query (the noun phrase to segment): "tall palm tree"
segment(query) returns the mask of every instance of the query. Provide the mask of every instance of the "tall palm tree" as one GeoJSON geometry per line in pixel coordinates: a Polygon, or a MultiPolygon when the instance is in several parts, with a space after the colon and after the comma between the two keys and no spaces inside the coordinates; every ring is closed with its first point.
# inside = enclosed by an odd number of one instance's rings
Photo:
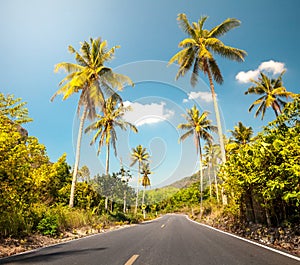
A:
{"type": "MultiPolygon", "coordinates": [[[[146,187],[151,185],[151,183],[148,175],[152,174],[152,172],[150,170],[149,163],[142,163],[142,172],[141,170],[142,178],[143,193],[142,198],[142,204],[144,207],[145,199],[145,193],[146,187]]],[[[146,212],[144,208],[143,210],[144,218],[146,217],[146,212]]]]}
{"type": "Polygon", "coordinates": [[[210,30],[203,29],[204,24],[208,17],[207,16],[201,17],[198,21],[190,24],[185,14],[179,14],[177,19],[182,30],[190,36],[179,43],[179,47],[183,49],[177,53],[170,59],[169,64],[171,64],[177,61],[179,65],[179,69],[175,79],[177,79],[181,76],[183,76],[192,68],[191,83],[193,87],[197,84],[199,71],[201,71],[208,77],[213,101],[217,124],[222,156],[222,161],[225,162],[226,160],[220,116],[215,91],[213,80],[219,84],[223,84],[223,77],[216,61],[213,55],[216,54],[231,60],[239,61],[244,61],[244,57],[246,56],[246,52],[242,50],[228,46],[227,46],[217,38],[225,34],[230,30],[240,25],[240,21],[234,18],[229,18],[210,30]]]}
{"type": "Polygon", "coordinates": [[[90,144],[94,144],[99,138],[99,142],[97,154],[98,156],[105,142],[106,148],[106,175],[110,174],[109,173],[110,144],[112,144],[114,151],[115,156],[117,156],[117,150],[116,146],[117,136],[116,128],[118,127],[123,130],[126,130],[128,126],[129,128],[136,133],[138,132],[138,129],[131,123],[124,120],[123,117],[126,111],[130,110],[130,107],[125,107],[121,104],[118,103],[118,99],[114,96],[112,96],[105,100],[102,110],[102,114],[97,114],[96,116],[97,120],[85,129],[85,133],[92,131],[96,131],[96,132],[90,144]]]}
{"type": "Polygon", "coordinates": [[[133,85],[133,84],[129,77],[119,74],[113,72],[111,68],[106,67],[104,63],[113,59],[115,51],[120,46],[115,46],[111,49],[107,49],[107,42],[103,41],[99,38],[95,39],[91,38],[89,44],[86,40],[82,44],[79,52],[75,50],[72,46],[69,46],[69,52],[75,55],[76,63],[60,62],[55,67],[55,72],[57,72],[61,69],[67,71],[67,76],[59,83],[60,89],[52,96],[51,101],[59,94],[63,94],[63,100],[67,99],[72,95],[76,93],[80,93],[80,95],[77,110],[78,116],[80,113],[82,108],[83,108],[80,120],[76,151],[71,190],[69,206],[73,208],[74,200],[75,188],[80,158],[80,151],[82,134],[86,118],[93,120],[96,116],[96,108],[99,107],[100,109],[104,102],[104,94],[111,95],[115,93],[115,88],[121,90],[125,84],[133,85]]]}
{"type": "Polygon", "coordinates": [[[131,159],[132,157],[132,162],[130,166],[132,166],[138,162],[138,170],[137,189],[136,200],[135,209],[135,214],[137,213],[138,203],[139,184],[140,179],[141,165],[143,161],[148,161],[149,157],[149,153],[146,150],[142,145],[138,145],[136,148],[132,148],[131,159]]]}
{"type": "Polygon", "coordinates": [[[187,110],[187,115],[183,115],[187,121],[187,123],[178,125],[179,129],[187,130],[187,132],[182,135],[179,139],[179,141],[184,141],[188,136],[194,135],[196,147],[199,153],[200,173],[200,190],[201,196],[200,203],[201,215],[202,217],[202,212],[203,190],[203,167],[202,165],[203,161],[202,154],[201,139],[205,140],[206,142],[211,143],[213,138],[210,132],[217,132],[217,127],[211,124],[212,122],[208,118],[209,113],[205,111],[202,113],[197,109],[195,104],[191,109],[187,110]]]}
{"type": "Polygon", "coordinates": [[[252,86],[244,93],[247,94],[256,94],[262,96],[250,105],[249,112],[253,109],[255,105],[259,105],[255,114],[255,118],[256,117],[261,114],[261,119],[263,120],[265,113],[266,109],[270,107],[274,110],[276,117],[281,113],[281,106],[285,106],[286,102],[281,99],[283,97],[287,98],[295,96],[292,92],[288,92],[284,86],[283,87],[282,77],[285,72],[286,71],[282,71],[280,75],[276,79],[272,78],[272,79],[265,75],[264,73],[260,72],[260,76],[258,79],[258,81],[251,79],[251,82],[255,84],[252,86]]]}

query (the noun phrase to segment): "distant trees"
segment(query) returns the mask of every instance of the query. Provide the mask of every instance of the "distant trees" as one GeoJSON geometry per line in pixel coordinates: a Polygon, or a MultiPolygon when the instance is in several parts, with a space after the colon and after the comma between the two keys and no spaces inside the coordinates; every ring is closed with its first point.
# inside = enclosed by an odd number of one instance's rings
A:
{"type": "MultiPolygon", "coordinates": [[[[126,201],[132,203],[134,199],[135,195],[134,189],[128,185],[128,182],[123,180],[115,174],[109,175],[104,175],[100,176],[99,174],[92,180],[95,185],[97,192],[110,200],[111,207],[110,208],[111,212],[113,209],[113,203],[116,202],[120,204],[120,205],[124,204],[124,192],[126,195],[126,201]]],[[[106,211],[107,210],[107,206],[105,206],[106,211]]]]}
{"type": "Polygon", "coordinates": [[[135,148],[132,148],[131,157],[132,162],[130,166],[132,166],[136,164],[138,161],[138,172],[137,181],[136,200],[135,209],[135,213],[137,213],[138,203],[139,186],[140,178],[140,174],[141,170],[142,162],[147,161],[148,161],[149,157],[149,153],[147,152],[146,148],[141,145],[139,145],[135,148]]]}

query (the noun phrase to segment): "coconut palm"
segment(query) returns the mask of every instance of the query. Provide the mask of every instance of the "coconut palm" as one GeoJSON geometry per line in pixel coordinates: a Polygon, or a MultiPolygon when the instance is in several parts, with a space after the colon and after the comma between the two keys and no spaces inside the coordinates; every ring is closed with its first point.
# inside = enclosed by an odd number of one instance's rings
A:
{"type": "MultiPolygon", "coordinates": [[[[142,163],[142,169],[141,173],[142,175],[142,185],[144,188],[143,187],[142,203],[143,207],[145,203],[145,193],[146,187],[151,185],[151,183],[148,175],[152,174],[152,172],[150,170],[149,163],[142,163]]],[[[147,216],[145,216],[146,214],[145,209],[143,208],[144,219],[147,216]]]]}
{"type": "Polygon", "coordinates": [[[124,184],[123,187],[123,212],[126,213],[126,209],[127,191],[128,183],[132,176],[130,172],[130,170],[125,170],[122,164],[122,158],[121,160],[121,165],[120,172],[117,173],[117,174],[121,179],[122,183],[124,184]]]}
{"type": "Polygon", "coordinates": [[[214,179],[216,194],[217,201],[219,204],[219,198],[218,183],[217,178],[216,169],[219,164],[221,160],[220,146],[217,144],[216,144],[209,143],[204,146],[205,158],[208,168],[209,174],[210,176],[210,171],[212,170],[213,175],[214,179]]]}
{"type": "Polygon", "coordinates": [[[248,127],[244,126],[242,122],[238,122],[238,126],[234,126],[234,130],[230,130],[231,133],[233,138],[230,140],[233,142],[240,145],[245,145],[250,142],[251,139],[253,135],[253,131],[252,127],[248,127]]]}
{"type": "Polygon", "coordinates": [[[213,80],[219,84],[223,84],[223,78],[218,65],[214,57],[214,54],[220,55],[228,59],[238,61],[243,61],[246,55],[245,51],[235,48],[226,45],[217,38],[225,34],[230,30],[240,25],[240,21],[234,18],[229,18],[210,30],[203,29],[204,24],[208,17],[207,16],[201,17],[198,21],[190,24],[185,14],[179,14],[177,19],[182,30],[190,36],[179,43],[179,47],[183,49],[177,53],[170,59],[169,64],[171,64],[177,61],[179,65],[179,69],[175,79],[177,79],[181,76],[183,76],[192,68],[191,83],[193,87],[197,84],[199,71],[201,71],[208,77],[213,101],[217,124],[222,156],[222,162],[226,161],[220,117],[213,80]]]}
{"type": "Polygon", "coordinates": [[[132,157],[132,162],[130,166],[132,166],[138,162],[138,169],[137,188],[136,201],[135,208],[135,214],[137,213],[138,203],[139,184],[140,178],[141,166],[143,161],[148,161],[149,157],[149,153],[146,150],[142,145],[138,145],[136,148],[132,148],[131,159],[132,157]]]}
{"type": "Polygon", "coordinates": [[[194,135],[196,147],[199,153],[200,173],[200,189],[201,197],[200,201],[201,215],[202,217],[202,212],[203,190],[203,165],[202,167],[203,161],[202,154],[201,139],[205,140],[206,142],[211,143],[213,138],[210,132],[217,132],[217,127],[211,124],[212,122],[208,118],[209,113],[206,110],[202,113],[197,109],[195,105],[192,108],[187,110],[187,115],[183,115],[187,121],[187,123],[178,125],[179,129],[187,130],[179,139],[179,141],[184,141],[188,136],[194,135]]]}
{"type": "Polygon", "coordinates": [[[86,128],[84,132],[96,131],[96,132],[90,144],[94,144],[99,138],[99,141],[97,155],[99,155],[105,142],[106,148],[106,175],[110,174],[109,173],[110,144],[113,147],[115,156],[117,156],[117,150],[116,146],[117,136],[116,128],[118,127],[123,130],[129,128],[136,133],[138,132],[138,129],[131,123],[124,120],[123,117],[126,111],[131,110],[130,107],[125,107],[121,104],[118,103],[118,99],[114,96],[112,96],[105,100],[102,110],[102,114],[97,114],[96,116],[97,120],[86,128]]]}
{"type": "Polygon", "coordinates": [[[286,102],[281,99],[283,96],[287,99],[294,96],[293,92],[288,92],[284,86],[283,87],[282,77],[285,72],[286,71],[282,71],[280,75],[276,78],[270,78],[266,75],[260,71],[260,76],[257,81],[252,79],[251,78],[251,82],[255,84],[252,86],[244,93],[247,94],[256,94],[262,96],[250,105],[249,112],[253,109],[255,105],[259,105],[255,114],[255,118],[256,117],[261,114],[261,119],[263,120],[265,113],[266,109],[270,107],[274,110],[276,117],[281,113],[281,107],[285,106],[286,102]]]}
{"type": "Polygon", "coordinates": [[[78,116],[80,113],[82,108],[83,108],[80,120],[76,150],[75,162],[74,166],[70,198],[69,206],[73,208],[74,200],[74,196],[78,170],[80,157],[80,151],[82,134],[86,118],[93,120],[96,116],[96,109],[97,107],[101,108],[104,102],[104,94],[111,95],[115,93],[115,89],[122,89],[125,84],[133,85],[132,81],[126,76],[119,74],[113,72],[111,68],[106,67],[104,63],[113,59],[115,51],[120,46],[115,46],[111,49],[107,49],[107,42],[103,41],[99,38],[95,39],[90,38],[90,43],[85,41],[81,43],[81,47],[79,52],[75,50],[72,46],[69,46],[69,52],[75,55],[76,63],[60,62],[55,67],[55,72],[57,72],[61,69],[67,71],[67,76],[59,83],[60,89],[52,96],[51,101],[59,94],[63,94],[63,100],[67,99],[72,95],[76,93],[80,93],[80,95],[77,110],[78,116]]]}

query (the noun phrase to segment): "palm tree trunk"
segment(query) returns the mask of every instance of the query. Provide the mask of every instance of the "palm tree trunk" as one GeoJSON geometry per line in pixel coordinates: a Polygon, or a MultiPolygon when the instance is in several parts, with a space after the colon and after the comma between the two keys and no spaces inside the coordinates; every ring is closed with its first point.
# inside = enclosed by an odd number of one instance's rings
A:
{"type": "Polygon", "coordinates": [[[126,189],[124,189],[124,193],[123,202],[123,213],[126,213],[126,189]]]}
{"type": "MultiPolygon", "coordinates": [[[[145,193],[146,187],[145,185],[143,189],[142,202],[142,206],[144,206],[145,193]]],[[[146,212],[144,208],[143,210],[144,220],[146,217],[146,212]]]]}
{"type": "Polygon", "coordinates": [[[136,197],[135,210],[135,214],[137,214],[138,202],[139,187],[140,172],[140,162],[139,160],[138,173],[137,185],[136,192],[137,192],[136,197]]]}
{"type": "Polygon", "coordinates": [[[279,103],[278,105],[275,101],[272,105],[272,107],[275,113],[276,117],[277,118],[281,113],[281,109],[279,105],[279,103]]]}
{"type": "Polygon", "coordinates": [[[218,131],[219,140],[221,151],[222,162],[224,163],[226,162],[226,158],[224,142],[223,137],[221,121],[220,116],[219,110],[218,106],[213,82],[211,73],[209,69],[208,68],[207,72],[209,80],[212,97],[214,105],[214,110],[215,112],[217,125],[218,131]]]}
{"type": "Polygon", "coordinates": [[[210,200],[212,197],[212,189],[211,174],[211,163],[207,163],[208,172],[209,180],[210,194],[210,200]]]}
{"type": "Polygon", "coordinates": [[[203,175],[202,158],[202,153],[201,146],[200,137],[199,135],[197,136],[198,140],[199,155],[200,159],[199,157],[200,167],[200,219],[202,219],[203,209],[203,175]]]}
{"type": "Polygon", "coordinates": [[[109,163],[110,149],[110,145],[109,141],[106,145],[107,148],[105,149],[107,150],[106,157],[106,175],[110,174],[109,173],[109,163]]]}
{"type": "MultiPolygon", "coordinates": [[[[109,162],[110,150],[110,146],[108,142],[106,145],[106,172],[105,170],[106,174],[107,176],[109,173],[109,162]]],[[[107,213],[108,209],[108,203],[109,199],[107,195],[105,198],[105,210],[107,213]]]]}
{"type": "Polygon", "coordinates": [[[107,213],[108,209],[108,196],[106,196],[105,199],[105,210],[107,213]]]}
{"type": "Polygon", "coordinates": [[[218,205],[219,203],[219,195],[218,186],[217,179],[216,175],[215,168],[213,168],[213,171],[215,183],[216,194],[217,200],[218,205]]]}
{"type": "Polygon", "coordinates": [[[86,118],[87,112],[87,108],[85,105],[84,108],[83,113],[80,119],[79,129],[78,133],[76,150],[76,154],[74,167],[72,181],[71,190],[70,195],[69,206],[71,209],[74,205],[75,188],[77,180],[77,175],[79,166],[80,156],[81,142],[84,124],[86,118]]]}
{"type": "MultiPolygon", "coordinates": [[[[208,76],[210,85],[214,107],[216,117],[218,132],[219,140],[221,151],[222,164],[226,162],[226,160],[225,146],[224,143],[222,129],[221,123],[219,110],[218,106],[213,82],[211,73],[209,69],[208,70],[207,72],[208,76]]],[[[222,194],[222,201],[223,205],[227,204],[227,199],[223,189],[223,187],[221,192],[222,194]]]]}

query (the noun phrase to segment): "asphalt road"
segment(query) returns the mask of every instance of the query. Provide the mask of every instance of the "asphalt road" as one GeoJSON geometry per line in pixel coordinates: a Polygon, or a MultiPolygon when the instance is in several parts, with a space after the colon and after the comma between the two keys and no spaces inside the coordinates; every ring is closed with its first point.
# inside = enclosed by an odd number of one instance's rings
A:
{"type": "Polygon", "coordinates": [[[195,223],[188,220],[185,216],[173,215],[166,215],[166,216],[150,222],[81,239],[41,249],[28,253],[4,259],[0,259],[0,264],[31,264],[36,265],[40,264],[71,265],[77,264],[90,265],[132,265],[130,264],[139,265],[143,264],[152,265],[227,265],[293,265],[300,264],[300,259],[297,260],[244,241],[195,223]]]}

